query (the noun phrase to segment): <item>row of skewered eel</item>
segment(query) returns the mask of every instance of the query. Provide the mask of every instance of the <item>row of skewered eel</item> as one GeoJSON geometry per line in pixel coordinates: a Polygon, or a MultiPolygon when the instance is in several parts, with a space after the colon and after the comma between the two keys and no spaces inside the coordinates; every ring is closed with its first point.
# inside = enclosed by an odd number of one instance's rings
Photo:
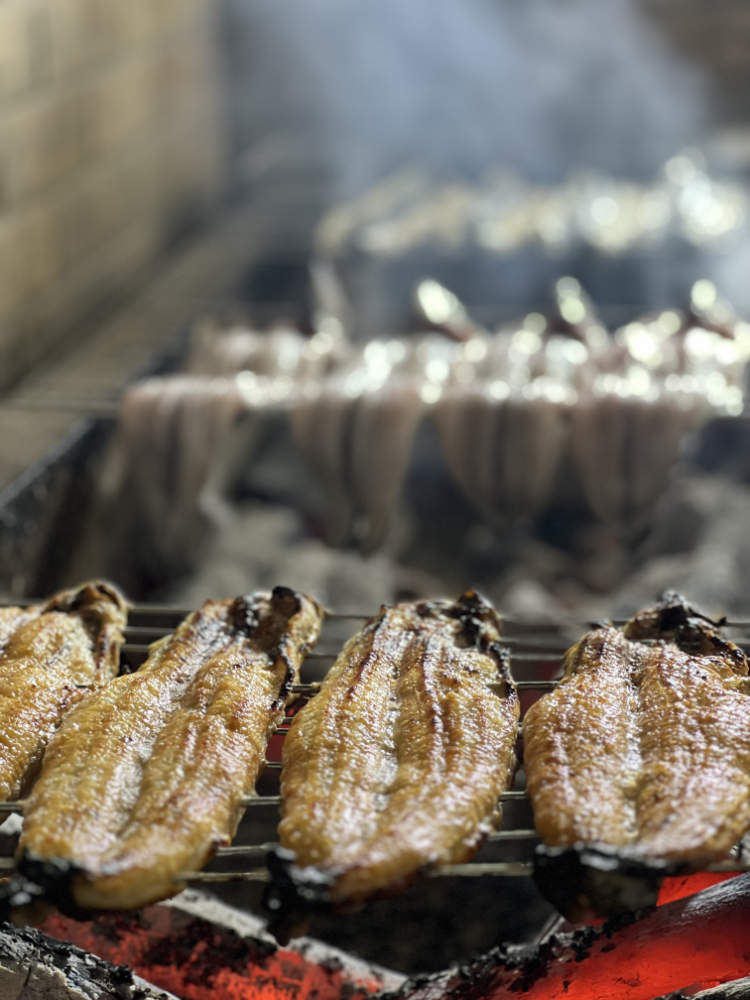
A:
{"type": "Polygon", "coordinates": [[[750,325],[739,320],[707,281],[697,282],[689,307],[639,318],[610,334],[576,280],[564,277],[555,284],[555,306],[547,316],[533,313],[493,332],[479,327],[452,293],[430,280],[419,284],[423,329],[430,322],[434,332],[358,343],[320,328],[311,338],[283,326],[268,330],[206,324],[195,329],[183,373],[142,380],[128,388],[120,404],[118,446],[123,511],[137,512],[138,532],[163,562],[183,561],[200,524],[216,512],[217,500],[236,480],[252,481],[262,448],[264,419],[277,412],[321,492],[320,503],[310,503],[303,485],[290,488],[290,498],[320,520],[326,539],[333,545],[356,544],[363,552],[375,551],[387,542],[400,494],[423,450],[419,435],[436,435],[447,474],[486,522],[499,530],[554,509],[572,509],[621,531],[644,527],[667,488],[687,441],[712,418],[741,415],[750,349],[750,325]]]}
{"type": "MultiPolygon", "coordinates": [[[[42,605],[0,608],[0,795],[8,801],[27,795],[15,876],[6,882],[6,902],[20,878],[80,910],[135,908],[182,890],[185,874],[201,867],[236,832],[244,797],[252,793],[272,732],[284,718],[304,657],[319,635],[325,612],[314,599],[286,588],[206,603],[155,645],[136,672],[117,676],[127,603],[112,585],[96,581],[58,594],[42,605]]],[[[468,591],[455,600],[424,600],[385,606],[347,642],[315,695],[295,714],[282,749],[280,848],[269,861],[273,877],[267,898],[270,909],[313,904],[344,907],[405,888],[419,873],[470,858],[501,819],[498,802],[514,780],[520,706],[497,611],[475,591],[468,591]]],[[[540,881],[560,908],[574,917],[627,908],[634,898],[623,891],[623,871],[648,881],[724,860],[750,826],[750,686],[746,654],[722,636],[721,627],[673,593],[618,628],[607,623],[588,632],[565,654],[563,675],[557,687],[534,703],[523,718],[523,762],[537,831],[541,838],[540,881]]]]}

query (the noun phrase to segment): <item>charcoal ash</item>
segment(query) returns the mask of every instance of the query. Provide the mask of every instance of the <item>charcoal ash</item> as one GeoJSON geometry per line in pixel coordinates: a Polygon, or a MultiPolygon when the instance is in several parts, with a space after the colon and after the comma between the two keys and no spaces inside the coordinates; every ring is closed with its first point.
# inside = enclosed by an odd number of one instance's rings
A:
{"type": "MultiPolygon", "coordinates": [[[[244,592],[250,587],[271,587],[283,578],[338,610],[375,613],[383,601],[460,591],[469,583],[480,587],[504,613],[528,618],[625,616],[665,588],[676,587],[718,613],[737,614],[746,612],[748,544],[744,526],[748,499],[745,436],[735,422],[737,448],[718,460],[714,449],[712,469],[682,462],[674,471],[648,522],[635,532],[597,521],[569,499],[563,476],[553,491],[559,503],[536,517],[502,518],[489,525],[479,518],[472,503],[447,474],[436,429],[425,424],[419,432],[401,503],[395,510],[388,539],[380,551],[366,556],[350,546],[334,549],[325,542],[325,526],[318,516],[320,497],[301,465],[277,436],[270,438],[235,496],[188,547],[190,572],[145,574],[133,556],[127,535],[102,569],[102,547],[95,542],[82,552],[69,580],[106,571],[134,596],[173,601],[190,608],[211,596],[244,592]]],[[[108,520],[94,533],[106,549],[116,531],[108,520]]]]}
{"type": "Polygon", "coordinates": [[[179,996],[222,996],[243,997],[267,992],[323,1000],[345,996],[358,1000],[379,990],[396,988],[404,981],[404,976],[310,938],[299,938],[284,949],[269,935],[261,919],[232,907],[202,892],[187,890],[173,899],[130,913],[99,913],[86,921],[78,921],[54,912],[47,914],[40,927],[57,942],[70,941],[109,961],[126,962],[179,996]]]}
{"type": "Polygon", "coordinates": [[[22,828],[23,822],[21,815],[17,813],[10,813],[0,824],[0,853],[4,856],[12,855],[15,851],[22,828]]]}
{"type": "MultiPolygon", "coordinates": [[[[714,423],[736,427],[750,345],[750,330],[719,297],[711,282],[696,281],[687,306],[630,322],[611,338],[578,281],[569,277],[555,281],[553,305],[493,334],[474,325],[463,340],[430,333],[357,345],[346,341],[339,321],[332,334],[324,323],[310,338],[295,330],[199,326],[187,366],[210,374],[176,375],[137,383],[125,394],[115,448],[102,475],[102,494],[84,550],[132,593],[159,595],[211,562],[233,531],[245,562],[245,581],[264,579],[269,544],[280,535],[268,525],[263,506],[295,509],[285,542],[294,564],[310,567],[313,584],[323,575],[331,589],[340,564],[346,581],[352,549],[385,557],[361,563],[362,575],[384,577],[383,563],[394,565],[394,585],[384,587],[379,600],[417,589],[404,576],[452,590],[477,581],[502,598],[521,568],[564,605],[574,600],[577,588],[596,594],[615,591],[635,568],[657,504],[682,466],[688,441],[695,459],[723,471],[711,441],[714,423]],[[480,517],[494,536],[481,552],[471,534],[480,517]],[[329,558],[317,550],[322,539],[346,555],[329,558]],[[719,351],[722,364],[708,375],[706,357],[719,351]],[[246,550],[248,532],[260,551],[246,550]]],[[[456,311],[464,308],[447,289],[437,289],[456,311]]],[[[90,572],[84,558],[78,558],[77,576],[90,572]]]]}
{"type": "Polygon", "coordinates": [[[11,927],[7,924],[0,924],[0,994],[4,1000],[176,1000],[173,995],[150,985],[127,968],[111,964],[88,953],[73,945],[58,941],[32,929],[11,927]]]}
{"type": "Polygon", "coordinates": [[[689,594],[694,601],[715,614],[746,615],[748,587],[750,583],[750,544],[745,525],[749,494],[748,485],[723,476],[705,476],[695,475],[678,480],[657,509],[654,524],[639,556],[639,562],[610,598],[611,615],[630,614],[644,594],[652,595],[670,587],[689,594]]]}
{"type": "Polygon", "coordinates": [[[441,590],[440,581],[425,571],[402,565],[386,553],[364,556],[355,551],[332,549],[319,537],[309,537],[304,520],[296,510],[282,506],[248,502],[240,508],[215,536],[198,571],[182,580],[174,582],[160,592],[164,598],[186,607],[198,606],[201,601],[220,593],[236,593],[251,588],[271,588],[281,579],[295,579],[295,588],[313,594],[326,606],[344,612],[376,612],[382,602],[397,597],[421,596],[441,590]]]}

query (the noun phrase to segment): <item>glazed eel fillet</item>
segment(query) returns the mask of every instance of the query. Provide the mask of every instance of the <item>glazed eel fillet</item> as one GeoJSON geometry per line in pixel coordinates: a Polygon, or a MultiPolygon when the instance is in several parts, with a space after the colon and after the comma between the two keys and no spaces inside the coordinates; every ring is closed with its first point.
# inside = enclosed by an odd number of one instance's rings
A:
{"type": "Polygon", "coordinates": [[[280,720],[306,650],[316,641],[324,613],[312,599],[279,586],[271,592],[206,603],[183,622],[174,633],[154,645],[146,662],[135,673],[118,678],[71,713],[48,747],[41,775],[31,794],[25,813],[19,850],[21,871],[50,890],[64,890],[81,909],[137,907],[184,889],[180,874],[201,867],[218,846],[228,844],[240,818],[242,797],[251,792],[264,759],[268,738],[280,720]]]}
{"type": "Polygon", "coordinates": [[[67,711],[86,696],[89,690],[105,684],[117,673],[127,609],[124,599],[113,586],[100,582],[92,582],[57,594],[44,604],[0,609],[0,800],[15,799],[24,793],[37,771],[47,743],[67,711]]]}
{"type": "Polygon", "coordinates": [[[459,600],[406,603],[386,607],[346,644],[319,691],[297,715],[284,742],[281,783],[282,817],[279,829],[281,847],[293,852],[298,879],[319,886],[318,900],[338,904],[361,901],[375,894],[398,891],[426,867],[468,859],[498,819],[498,798],[513,778],[519,703],[500,643],[500,620],[491,606],[474,592],[466,592],[459,600]]]}
{"type": "Polygon", "coordinates": [[[524,760],[536,827],[546,846],[598,845],[646,862],[668,862],[694,869],[725,856],[750,826],[750,683],[745,653],[721,636],[718,625],[695,610],[678,594],[666,593],[659,604],[634,616],[621,630],[610,625],[589,632],[566,653],[564,675],[555,691],[544,696],[529,709],[524,718],[524,760]]]}

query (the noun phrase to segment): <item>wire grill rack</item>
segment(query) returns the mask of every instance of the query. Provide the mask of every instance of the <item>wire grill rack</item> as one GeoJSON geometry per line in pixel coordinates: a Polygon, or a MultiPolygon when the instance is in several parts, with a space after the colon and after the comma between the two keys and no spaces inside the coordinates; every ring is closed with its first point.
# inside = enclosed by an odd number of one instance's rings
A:
{"type": "MultiPolygon", "coordinates": [[[[344,642],[370,615],[328,613],[317,647],[306,658],[285,719],[270,740],[266,763],[253,793],[243,800],[244,816],[232,845],[219,848],[213,860],[202,870],[182,873],[182,879],[194,885],[221,882],[265,882],[269,878],[263,859],[274,843],[279,803],[279,777],[282,741],[294,714],[315,692],[344,642]]],[[[533,875],[533,850],[539,842],[525,788],[523,768],[519,765],[513,788],[501,795],[502,826],[490,835],[476,856],[469,863],[440,866],[427,874],[431,877],[516,877],[533,875]]],[[[510,651],[510,668],[519,692],[522,718],[529,706],[557,683],[564,651],[593,623],[578,621],[532,622],[504,619],[503,642],[510,651]]],[[[189,612],[172,606],[138,605],[131,609],[121,654],[121,669],[125,672],[136,670],[148,655],[149,645],[173,630],[189,612]]],[[[709,870],[733,872],[750,870],[750,858],[746,849],[739,847],[725,860],[712,865],[709,870]]],[[[750,621],[727,622],[726,635],[750,653],[750,621]]],[[[23,814],[24,801],[0,802],[0,821],[10,813],[23,814]]],[[[13,858],[0,856],[0,870],[13,869],[13,858]]],[[[521,730],[519,726],[517,757],[522,760],[521,730]]]]}

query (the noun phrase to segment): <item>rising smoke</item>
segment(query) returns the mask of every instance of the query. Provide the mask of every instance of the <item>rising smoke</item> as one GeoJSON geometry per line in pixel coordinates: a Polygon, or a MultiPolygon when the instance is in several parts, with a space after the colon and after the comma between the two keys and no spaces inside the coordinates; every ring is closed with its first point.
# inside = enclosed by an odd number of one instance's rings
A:
{"type": "Polygon", "coordinates": [[[704,81],[698,71],[682,63],[629,0],[371,0],[232,0],[230,30],[244,83],[238,117],[248,136],[285,134],[286,155],[326,167],[333,186],[331,200],[348,196],[399,164],[422,162],[439,174],[472,177],[498,165],[515,168],[532,180],[556,180],[582,164],[624,176],[649,176],[676,150],[700,137],[705,123],[704,81]]]}

